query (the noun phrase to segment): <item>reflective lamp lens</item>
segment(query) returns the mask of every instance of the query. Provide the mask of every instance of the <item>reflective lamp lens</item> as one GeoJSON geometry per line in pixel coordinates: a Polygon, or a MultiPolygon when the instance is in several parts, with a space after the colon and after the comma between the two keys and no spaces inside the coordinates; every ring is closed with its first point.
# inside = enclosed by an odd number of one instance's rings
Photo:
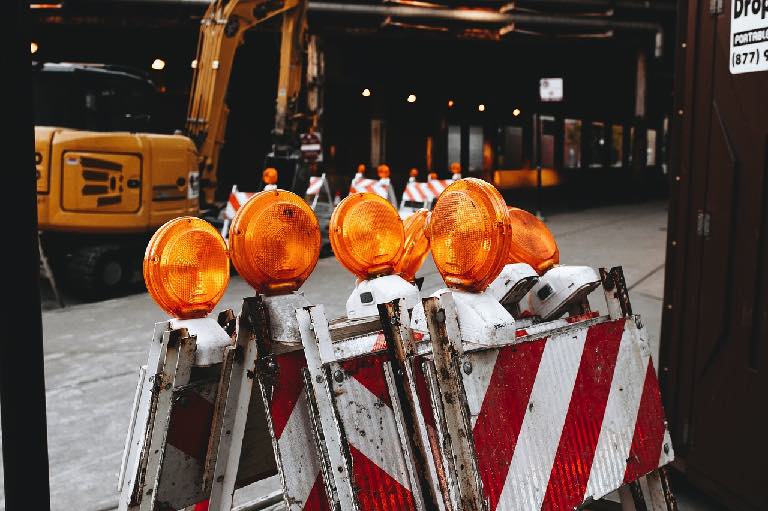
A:
{"type": "Polygon", "coordinates": [[[239,209],[232,222],[230,230],[230,245],[233,263],[240,275],[258,292],[268,294],[283,294],[297,290],[312,272],[319,258],[321,242],[320,228],[315,214],[305,201],[293,193],[282,190],[272,190],[258,193],[239,209]]]}
{"type": "Polygon", "coordinates": [[[390,169],[388,165],[384,164],[378,166],[377,170],[377,174],[380,179],[390,178],[390,169]]]}
{"type": "Polygon", "coordinates": [[[427,229],[429,217],[429,212],[425,209],[418,210],[403,221],[404,226],[405,238],[403,254],[395,269],[396,273],[409,282],[413,282],[416,274],[422,265],[428,253],[430,246],[427,229]]]}
{"type": "Polygon", "coordinates": [[[469,291],[478,292],[483,290],[497,277],[507,260],[511,240],[509,236],[510,222],[506,204],[497,189],[487,182],[472,177],[455,181],[442,192],[432,212],[429,224],[432,252],[435,263],[447,285],[469,291]]]}
{"type": "Polygon", "coordinates": [[[144,278],[149,293],[160,307],[171,316],[184,319],[203,317],[212,311],[225,292],[229,279],[229,257],[226,244],[216,229],[204,220],[194,217],[181,217],[169,221],[158,229],[151,239],[146,249],[143,267],[144,278]]]}
{"type": "Polygon", "coordinates": [[[371,277],[393,273],[395,266],[400,259],[403,250],[404,234],[403,224],[396,210],[389,201],[373,193],[357,193],[350,195],[339,203],[332,214],[329,225],[329,237],[334,252],[339,261],[351,272],[364,279],[371,277]]]}
{"type": "Polygon", "coordinates": [[[524,210],[513,207],[508,207],[511,225],[510,236],[511,240],[508,263],[526,263],[531,266],[541,275],[559,262],[559,250],[554,237],[546,225],[534,215],[524,210]]]}

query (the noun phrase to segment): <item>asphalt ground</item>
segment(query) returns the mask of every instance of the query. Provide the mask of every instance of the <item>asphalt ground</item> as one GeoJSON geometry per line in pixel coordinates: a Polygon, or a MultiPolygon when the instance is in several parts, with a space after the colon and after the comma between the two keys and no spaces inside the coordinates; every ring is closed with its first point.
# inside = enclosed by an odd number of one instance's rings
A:
{"type": "MultiPolygon", "coordinates": [[[[41,282],[43,317],[51,497],[52,510],[98,511],[114,509],[117,502],[117,479],[139,367],[146,362],[146,349],[152,335],[154,323],[167,318],[145,292],[94,303],[81,303],[58,308],[46,284],[41,282]]],[[[552,214],[547,221],[558,242],[562,263],[597,267],[623,266],[634,312],[641,314],[654,350],[657,354],[663,292],[667,210],[666,202],[643,203],[552,214]]],[[[329,317],[343,316],[345,302],[354,285],[354,278],[332,257],[321,259],[302,290],[311,303],[324,304],[329,317]]],[[[240,277],[234,276],[217,310],[231,308],[238,312],[243,297],[252,295],[252,290],[240,277]]],[[[422,290],[425,295],[444,286],[434,264],[429,257],[418,276],[425,278],[422,290]]],[[[278,478],[271,478],[238,492],[239,501],[279,489],[278,478]]],[[[681,496],[681,509],[718,509],[689,491],[681,496]]],[[[593,309],[605,312],[605,303],[599,287],[590,298],[593,309]]],[[[72,304],[72,298],[65,295],[65,300],[72,304]]],[[[4,509],[4,498],[0,503],[0,510],[4,509]]]]}

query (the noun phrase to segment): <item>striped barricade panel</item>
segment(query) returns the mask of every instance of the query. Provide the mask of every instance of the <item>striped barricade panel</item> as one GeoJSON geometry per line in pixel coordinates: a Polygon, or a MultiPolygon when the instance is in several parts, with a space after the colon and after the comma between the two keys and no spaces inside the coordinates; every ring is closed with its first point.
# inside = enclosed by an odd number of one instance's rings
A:
{"type": "Polygon", "coordinates": [[[350,186],[350,193],[374,193],[389,200],[390,196],[389,188],[390,186],[387,182],[383,183],[379,180],[365,178],[357,180],[353,180],[350,186]]]}
{"type": "Polygon", "coordinates": [[[408,182],[404,190],[403,195],[405,200],[412,202],[426,203],[431,201],[436,198],[433,193],[428,187],[428,183],[416,182],[408,182]]]}
{"type": "Polygon", "coordinates": [[[417,431],[406,424],[402,394],[406,387],[399,388],[395,378],[403,378],[402,374],[395,375],[395,366],[378,318],[337,322],[329,326],[320,306],[303,313],[306,326],[302,334],[313,388],[314,411],[319,435],[321,430],[324,439],[327,483],[335,488],[341,510],[424,510],[423,483],[429,475],[417,473],[411,434],[417,431]]]}
{"type": "MultiPolygon", "coordinates": [[[[469,347],[457,358],[472,442],[482,495],[490,510],[574,509],[591,498],[597,499],[671,462],[674,456],[662,406],[658,383],[644,334],[631,317],[612,319],[605,316],[570,324],[561,320],[553,322],[552,328],[530,335],[521,329],[516,340],[498,347],[469,347]]],[[[432,392],[432,406],[442,407],[433,363],[428,361],[422,384],[432,392]]],[[[432,437],[442,438],[446,432],[437,431],[432,437]]],[[[442,444],[432,441],[432,449],[439,449],[442,444]]]]}
{"type": "Polygon", "coordinates": [[[451,179],[445,180],[430,180],[424,183],[425,187],[425,191],[428,191],[435,200],[439,197],[443,190],[455,181],[451,179]]]}
{"type": "Polygon", "coordinates": [[[325,511],[330,509],[324,486],[311,428],[306,391],[303,381],[302,373],[306,366],[303,350],[299,349],[273,357],[274,369],[269,375],[269,383],[265,382],[264,373],[260,376],[271,431],[275,456],[281,475],[285,500],[290,510],[325,511]]]}
{"type": "Polygon", "coordinates": [[[225,211],[225,215],[226,219],[232,220],[237,212],[255,193],[238,191],[237,186],[233,186],[233,188],[228,199],[225,211]]]}
{"type": "Polygon", "coordinates": [[[376,353],[329,365],[333,376],[332,393],[336,396],[335,403],[345,435],[351,459],[353,484],[357,489],[357,498],[361,509],[415,509],[414,495],[403,450],[398,448],[400,435],[393,407],[397,398],[387,381],[387,372],[392,372],[385,353],[376,353]]]}

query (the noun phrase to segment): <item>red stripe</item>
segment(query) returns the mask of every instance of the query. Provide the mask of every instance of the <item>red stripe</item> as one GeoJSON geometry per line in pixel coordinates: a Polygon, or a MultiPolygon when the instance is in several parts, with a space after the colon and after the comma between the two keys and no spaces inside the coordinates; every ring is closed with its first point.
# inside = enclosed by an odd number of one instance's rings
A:
{"type": "Polygon", "coordinates": [[[657,378],[651,361],[649,358],[644,386],[635,427],[633,439],[628,458],[624,481],[629,483],[658,468],[665,431],[665,417],[657,378]]]}
{"type": "Polygon", "coordinates": [[[354,447],[350,444],[349,448],[353,467],[353,475],[357,491],[356,493],[359,501],[361,510],[391,511],[411,510],[416,508],[411,492],[403,486],[354,447]]]}
{"type": "Polygon", "coordinates": [[[485,494],[489,501],[490,509],[495,510],[499,500],[514,452],[527,406],[546,342],[544,338],[535,341],[504,347],[500,349],[473,433],[479,468],[485,494]]]}
{"type": "Polygon", "coordinates": [[[236,212],[240,209],[240,204],[234,194],[230,194],[229,198],[229,202],[236,212]]]}
{"type": "Polygon", "coordinates": [[[180,399],[174,404],[167,435],[167,442],[199,462],[204,463],[211,429],[214,407],[212,403],[195,392],[186,392],[184,400],[180,399]]]}
{"type": "Polygon", "coordinates": [[[581,504],[587,485],[598,439],[601,430],[625,322],[623,318],[617,321],[598,325],[589,328],[559,444],[542,507],[549,510],[570,510],[581,504]]]}
{"type": "Polygon", "coordinates": [[[317,477],[303,508],[304,511],[330,511],[330,507],[328,503],[322,478],[322,472],[317,477]]]}
{"type": "Polygon", "coordinates": [[[430,398],[430,393],[428,389],[426,378],[423,372],[421,364],[422,364],[424,359],[419,358],[414,369],[414,382],[416,389],[416,393],[419,400],[420,410],[426,425],[435,428],[435,423],[430,398]]]}
{"type": "Polygon", "coordinates": [[[270,406],[270,412],[274,433],[278,439],[282,436],[283,431],[304,388],[301,372],[306,365],[306,361],[303,351],[299,350],[274,357],[278,368],[278,376],[274,386],[270,406]]]}
{"type": "Polygon", "coordinates": [[[387,353],[370,355],[341,362],[340,365],[348,375],[353,377],[384,403],[391,407],[391,402],[382,366],[387,359],[387,353]]]}

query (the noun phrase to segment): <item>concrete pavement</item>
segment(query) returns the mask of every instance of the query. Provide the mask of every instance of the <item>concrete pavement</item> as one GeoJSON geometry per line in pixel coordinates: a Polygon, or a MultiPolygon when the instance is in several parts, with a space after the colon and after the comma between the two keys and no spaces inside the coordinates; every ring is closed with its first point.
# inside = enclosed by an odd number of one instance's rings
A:
{"type": "MultiPolygon", "coordinates": [[[[43,315],[52,509],[92,511],[112,509],[117,503],[116,483],[138,370],[145,362],[147,344],[151,337],[154,322],[164,320],[165,316],[146,293],[111,300],[45,311],[43,315]]],[[[641,314],[648,330],[655,354],[658,349],[663,284],[667,213],[666,203],[656,202],[637,205],[618,206],[552,215],[547,221],[558,242],[563,264],[586,264],[594,267],[623,265],[634,311],[641,314]]],[[[324,304],[330,318],[343,315],[345,301],[354,284],[354,278],[332,257],[321,260],[302,290],[311,302],[324,304]]],[[[238,312],[242,297],[253,293],[240,277],[233,277],[226,295],[217,309],[231,308],[238,312]]],[[[428,259],[419,275],[425,277],[423,291],[428,294],[443,286],[432,260],[428,259]]],[[[258,488],[243,493],[243,497],[278,488],[275,478],[259,483],[258,488]]],[[[591,298],[593,308],[605,312],[605,304],[600,289],[591,298]]]]}

